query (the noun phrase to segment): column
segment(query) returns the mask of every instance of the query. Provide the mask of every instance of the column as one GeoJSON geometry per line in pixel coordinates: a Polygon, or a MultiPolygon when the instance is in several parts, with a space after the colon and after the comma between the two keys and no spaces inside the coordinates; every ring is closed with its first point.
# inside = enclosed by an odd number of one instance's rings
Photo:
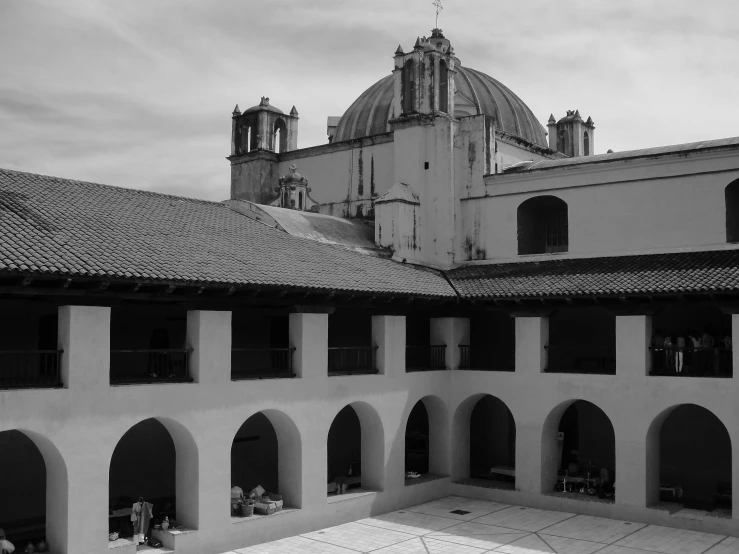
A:
{"type": "Polygon", "coordinates": [[[327,502],[327,440],[330,423],[324,428],[326,416],[319,413],[307,414],[302,422],[297,422],[302,439],[302,459],[301,476],[302,498],[301,508],[305,510],[324,510],[327,502]]]}
{"type": "Polygon", "coordinates": [[[295,373],[299,378],[312,379],[327,377],[328,369],[328,313],[294,313],[289,315],[289,324],[290,346],[295,349],[293,356],[293,365],[295,373]]]}
{"type": "Polygon", "coordinates": [[[187,311],[187,334],[186,343],[188,348],[194,350],[190,355],[190,373],[195,382],[212,384],[227,383],[231,378],[231,350],[232,336],[231,323],[232,313],[228,311],[197,311],[187,311]]]}
{"type": "Polygon", "coordinates": [[[381,316],[372,316],[372,336],[373,346],[377,347],[376,354],[376,367],[380,374],[396,376],[405,374],[406,323],[406,316],[381,316]]]}
{"type": "Polygon", "coordinates": [[[620,376],[648,376],[651,369],[651,353],[649,349],[652,333],[652,315],[616,315],[616,374],[620,376]]]}
{"type": "Polygon", "coordinates": [[[519,373],[543,373],[547,367],[547,354],[546,347],[549,341],[549,313],[536,315],[526,314],[513,314],[515,318],[515,370],[519,373]]]}
{"type": "Polygon", "coordinates": [[[553,490],[555,482],[548,483],[543,480],[556,477],[556,469],[558,460],[553,456],[557,453],[556,440],[556,433],[544,433],[541,423],[516,421],[516,470],[515,485],[516,489],[525,492],[540,494],[545,490],[553,490]],[[542,456],[542,452],[547,452],[547,457],[542,456]]]}
{"type": "Polygon", "coordinates": [[[628,428],[614,429],[616,437],[616,466],[615,471],[617,491],[616,498],[616,504],[637,507],[644,507],[659,498],[654,498],[659,489],[659,441],[658,430],[655,436],[650,439],[640,427],[628,428]],[[650,457],[657,471],[653,477],[648,474],[647,465],[650,457]],[[652,482],[655,477],[657,482],[652,482]]]}
{"type": "Polygon", "coordinates": [[[110,326],[111,308],[92,306],[61,306],[58,310],[58,345],[63,351],[61,362],[62,381],[65,388],[81,391],[93,391],[108,387],[110,382],[110,326]]]}
{"type": "Polygon", "coordinates": [[[458,369],[461,356],[459,346],[462,344],[469,344],[470,336],[470,322],[469,318],[431,318],[430,327],[430,338],[432,346],[439,345],[446,345],[445,361],[447,369],[458,369]]]}

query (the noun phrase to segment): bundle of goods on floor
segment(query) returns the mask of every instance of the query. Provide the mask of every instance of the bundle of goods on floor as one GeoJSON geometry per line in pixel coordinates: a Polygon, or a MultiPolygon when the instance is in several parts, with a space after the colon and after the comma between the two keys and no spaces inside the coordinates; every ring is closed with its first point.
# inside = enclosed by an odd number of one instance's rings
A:
{"type": "Polygon", "coordinates": [[[283,509],[283,499],[281,495],[276,493],[268,492],[260,485],[258,485],[246,493],[240,486],[232,486],[230,499],[231,507],[231,513],[233,517],[249,517],[254,513],[258,515],[271,515],[283,509]]]}
{"type": "Polygon", "coordinates": [[[16,548],[15,544],[6,538],[5,531],[0,527],[0,554],[24,553],[32,554],[37,553],[48,553],[46,542],[42,539],[34,542],[30,541],[24,541],[27,542],[25,548],[20,546],[16,548]]]}
{"type": "Polygon", "coordinates": [[[615,479],[613,470],[605,467],[598,469],[590,463],[581,466],[574,462],[568,465],[567,471],[559,472],[555,486],[555,492],[562,492],[577,493],[611,499],[615,497],[615,479]]]}

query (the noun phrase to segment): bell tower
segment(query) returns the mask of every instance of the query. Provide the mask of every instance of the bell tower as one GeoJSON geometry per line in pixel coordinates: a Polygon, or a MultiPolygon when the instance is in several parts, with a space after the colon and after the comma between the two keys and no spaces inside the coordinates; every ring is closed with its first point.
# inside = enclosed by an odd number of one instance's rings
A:
{"type": "Polygon", "coordinates": [[[294,106],[288,115],[270,104],[268,97],[262,97],[259,105],[249,108],[242,113],[237,105],[232,114],[232,128],[231,155],[227,158],[231,164],[231,199],[246,200],[266,205],[275,198],[275,189],[278,184],[277,165],[280,154],[297,149],[298,113],[294,106]]]}
{"type": "Polygon", "coordinates": [[[589,156],[594,154],[594,133],[595,127],[592,118],[588,117],[587,122],[583,120],[578,110],[567,110],[566,116],[556,121],[552,113],[548,121],[549,147],[566,155],[572,157],[589,156]]]}

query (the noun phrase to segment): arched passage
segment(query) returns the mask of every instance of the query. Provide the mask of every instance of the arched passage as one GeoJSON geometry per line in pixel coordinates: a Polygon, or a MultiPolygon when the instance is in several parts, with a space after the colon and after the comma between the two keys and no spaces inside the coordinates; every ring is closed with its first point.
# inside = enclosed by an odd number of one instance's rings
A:
{"type": "Polygon", "coordinates": [[[564,252],[568,252],[568,207],[565,201],[554,196],[545,195],[531,198],[521,203],[517,210],[518,244],[518,255],[564,252]]]}
{"type": "Polygon", "coordinates": [[[384,432],[381,420],[375,409],[365,402],[355,402],[345,407],[337,414],[332,423],[327,436],[327,492],[331,494],[340,493],[344,486],[348,489],[360,489],[381,491],[383,487],[384,465],[384,432]]]}
{"type": "Polygon", "coordinates": [[[612,500],[615,475],[615,433],[610,419],[598,406],[583,400],[563,402],[551,412],[545,421],[542,438],[542,492],[554,491],[577,498],[582,494],[612,500]]]}
{"type": "Polygon", "coordinates": [[[267,410],[257,413],[248,418],[239,429],[234,438],[231,451],[231,486],[239,486],[246,494],[259,484],[268,492],[280,494],[283,498],[283,506],[300,507],[301,499],[302,446],[299,432],[293,421],[285,413],[275,410],[267,410]]]}
{"type": "Polygon", "coordinates": [[[730,515],[732,508],[732,448],[729,433],[720,419],[706,408],[692,404],[684,404],[664,410],[650,425],[647,436],[647,503],[653,505],[660,501],[681,504],[686,508],[721,512],[730,515]]]}
{"type": "MultiPolygon", "coordinates": [[[[166,516],[184,526],[197,529],[199,521],[199,464],[197,447],[191,434],[180,424],[167,418],[149,418],[134,425],[120,439],[111,456],[109,472],[109,508],[118,514],[125,510],[129,515],[131,507],[141,498],[152,506],[152,522],[166,516]]],[[[133,537],[135,531],[127,517],[111,518],[111,525],[123,537],[133,537]]],[[[148,529],[144,529],[143,534],[147,535],[148,529]]]]}
{"type": "Polygon", "coordinates": [[[411,410],[406,423],[405,442],[405,458],[406,484],[412,484],[415,477],[408,478],[409,471],[420,475],[429,474],[440,476],[449,475],[448,451],[449,447],[448,413],[445,403],[437,396],[426,396],[418,401],[411,410]]]}
{"type": "Polygon", "coordinates": [[[62,552],[66,550],[67,536],[67,496],[68,486],[66,466],[58,450],[48,439],[36,433],[16,430],[0,431],[0,524],[8,540],[20,551],[30,542],[35,545],[42,541],[48,544],[53,551],[62,552]]]}
{"type": "Polygon", "coordinates": [[[726,241],[730,243],[739,242],[739,178],[728,185],[725,189],[725,206],[726,228],[726,241]]]}
{"type": "Polygon", "coordinates": [[[273,149],[275,153],[283,153],[286,151],[287,141],[287,132],[285,123],[282,119],[278,119],[275,123],[273,131],[273,149]]]}
{"type": "Polygon", "coordinates": [[[515,471],[516,425],[512,414],[504,402],[492,395],[480,394],[469,398],[460,404],[454,416],[453,429],[454,443],[453,450],[453,476],[455,480],[474,479],[483,479],[491,483],[474,482],[502,488],[513,488],[515,484],[515,471]]]}

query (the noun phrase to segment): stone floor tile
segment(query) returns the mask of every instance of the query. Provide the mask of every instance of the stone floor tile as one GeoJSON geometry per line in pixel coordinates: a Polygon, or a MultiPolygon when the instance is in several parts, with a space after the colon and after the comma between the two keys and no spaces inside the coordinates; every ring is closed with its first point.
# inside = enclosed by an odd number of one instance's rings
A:
{"type": "Polygon", "coordinates": [[[544,534],[595,542],[606,544],[612,544],[646,526],[642,524],[590,516],[579,515],[549,527],[542,531],[544,534]]]}
{"type": "Polygon", "coordinates": [[[649,551],[645,550],[628,548],[612,545],[606,546],[603,550],[599,550],[596,554],[655,554],[654,551],[649,551]]]}
{"type": "Polygon", "coordinates": [[[701,554],[724,539],[724,536],[681,529],[677,529],[658,526],[648,526],[615,543],[618,546],[647,550],[667,554],[701,554]]]}
{"type": "Polygon", "coordinates": [[[406,510],[455,519],[462,521],[466,521],[507,508],[509,505],[486,501],[465,498],[461,497],[452,496],[409,508],[406,510]],[[470,513],[464,514],[453,514],[451,512],[457,510],[470,513]]]}
{"type": "Polygon", "coordinates": [[[600,551],[605,546],[601,543],[584,540],[549,535],[545,533],[538,533],[538,536],[553,550],[558,554],[592,554],[600,551]]]}
{"type": "Polygon", "coordinates": [[[475,519],[474,522],[503,527],[515,530],[534,532],[544,529],[569,518],[573,517],[575,514],[537,509],[518,506],[513,506],[475,519]]]}
{"type": "Polygon", "coordinates": [[[726,537],[725,539],[705,552],[704,554],[739,554],[739,538],[733,537],[726,537]]]}
{"type": "Polygon", "coordinates": [[[525,536],[529,533],[516,532],[509,529],[470,522],[466,522],[426,535],[428,537],[456,544],[469,546],[491,550],[512,542],[525,536]]]}
{"type": "Polygon", "coordinates": [[[459,524],[459,521],[452,519],[421,513],[402,510],[356,521],[356,523],[375,526],[415,535],[422,535],[459,524]]]}
{"type": "MultiPolygon", "coordinates": [[[[536,534],[531,534],[511,543],[495,549],[494,553],[513,554],[556,554],[556,551],[553,549],[536,534]]],[[[600,545],[601,549],[604,545],[600,545]]]]}
{"type": "Polygon", "coordinates": [[[353,522],[300,535],[302,537],[329,544],[362,552],[368,552],[411,539],[415,535],[353,522]]]}
{"type": "Polygon", "coordinates": [[[484,554],[486,550],[469,546],[461,545],[435,539],[428,537],[418,537],[413,539],[371,552],[374,554],[484,554]]]}
{"type": "Polygon", "coordinates": [[[295,536],[284,539],[240,549],[234,551],[239,554],[356,554],[357,551],[332,545],[322,542],[309,539],[299,536],[295,536]]]}

